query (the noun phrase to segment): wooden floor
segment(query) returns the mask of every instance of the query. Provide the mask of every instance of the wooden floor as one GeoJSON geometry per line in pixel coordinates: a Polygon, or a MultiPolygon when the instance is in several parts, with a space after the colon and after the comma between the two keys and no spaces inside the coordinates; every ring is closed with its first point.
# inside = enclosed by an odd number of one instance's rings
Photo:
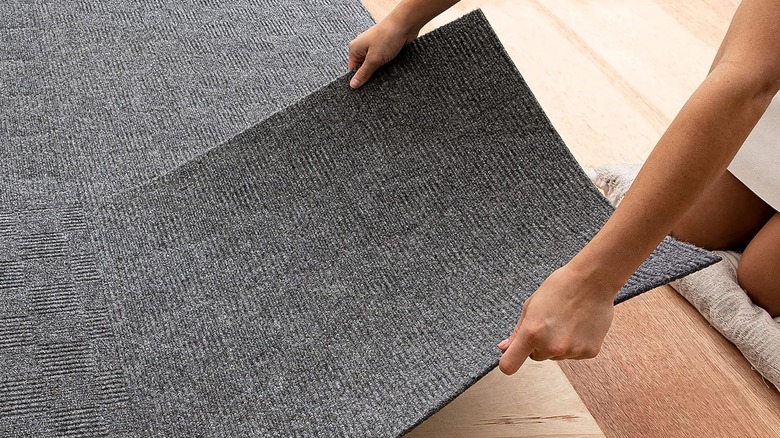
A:
{"type": "MultiPolygon", "coordinates": [[[[632,436],[666,437],[671,436],[780,436],[780,394],[761,379],[734,347],[709,326],[704,319],[669,287],[663,287],[617,306],[614,324],[599,357],[592,361],[526,364],[519,374],[508,379],[495,371],[408,435],[413,437],[632,436]]],[[[739,1],[728,0],[464,0],[424,29],[428,31],[478,7],[483,9],[509,53],[565,141],[583,168],[618,162],[642,162],[673,117],[705,75],[739,1]]],[[[362,0],[377,21],[385,16],[399,0],[362,0]]]]}

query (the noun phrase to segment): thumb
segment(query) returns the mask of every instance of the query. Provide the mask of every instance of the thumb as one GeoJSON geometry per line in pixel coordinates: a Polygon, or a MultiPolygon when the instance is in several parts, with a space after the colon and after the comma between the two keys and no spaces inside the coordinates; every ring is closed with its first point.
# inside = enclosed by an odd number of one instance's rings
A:
{"type": "Polygon", "coordinates": [[[526,359],[530,356],[534,349],[530,341],[528,334],[522,326],[517,330],[517,335],[511,344],[501,357],[499,363],[499,370],[506,375],[513,375],[522,366],[526,359]]]}
{"type": "Polygon", "coordinates": [[[373,74],[379,67],[381,64],[369,58],[366,59],[366,60],[356,72],[352,78],[350,82],[350,88],[356,89],[360,87],[368,81],[373,74]]]}
{"type": "Polygon", "coordinates": [[[530,301],[533,297],[533,295],[526,299],[522,306],[521,314],[517,323],[515,327],[510,336],[501,341],[498,345],[498,348],[502,351],[506,351],[514,340],[525,317],[527,308],[530,301]]]}
{"type": "Polygon", "coordinates": [[[356,39],[349,43],[348,50],[348,71],[352,71],[359,67],[361,63],[365,60],[365,56],[366,52],[364,48],[358,43],[356,39]]]}

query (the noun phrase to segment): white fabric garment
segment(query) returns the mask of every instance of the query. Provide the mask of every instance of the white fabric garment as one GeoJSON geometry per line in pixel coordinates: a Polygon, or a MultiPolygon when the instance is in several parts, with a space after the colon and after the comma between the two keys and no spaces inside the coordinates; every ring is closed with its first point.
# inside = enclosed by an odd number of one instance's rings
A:
{"type": "Polygon", "coordinates": [[[643,164],[608,164],[586,172],[591,180],[604,194],[613,206],[617,206],[623,198],[633,182],[640,169],[643,164]]]}
{"type": "Polygon", "coordinates": [[[728,168],[728,170],[752,191],[776,210],[780,210],[780,94],[775,96],[772,102],[743,145],[728,168]]]}

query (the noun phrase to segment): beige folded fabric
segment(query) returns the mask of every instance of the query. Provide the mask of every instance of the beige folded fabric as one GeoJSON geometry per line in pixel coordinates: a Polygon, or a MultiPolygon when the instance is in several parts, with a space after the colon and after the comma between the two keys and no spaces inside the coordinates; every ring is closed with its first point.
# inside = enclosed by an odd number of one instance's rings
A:
{"type": "Polygon", "coordinates": [[[780,325],[762,308],[754,304],[737,282],[737,265],[741,254],[730,251],[724,252],[716,251],[723,260],[707,268],[669,284],[691,303],[710,323],[715,328],[729,340],[734,343],[755,369],[780,390],[780,325]]]}
{"type": "MultiPolygon", "coordinates": [[[[740,254],[732,251],[716,251],[724,259],[709,267],[669,284],[685,298],[708,320],[710,324],[737,347],[757,371],[780,390],[780,318],[774,319],[762,308],[754,304],[737,282],[737,270],[740,254]]],[[[603,191],[613,205],[617,205],[629,188],[639,169],[640,165],[624,164],[613,164],[597,168],[589,172],[591,179],[597,187],[603,191]]]]}
{"type": "Polygon", "coordinates": [[[624,196],[641,168],[641,164],[608,164],[589,171],[587,173],[591,180],[603,193],[612,204],[613,206],[617,206],[624,196]]]}

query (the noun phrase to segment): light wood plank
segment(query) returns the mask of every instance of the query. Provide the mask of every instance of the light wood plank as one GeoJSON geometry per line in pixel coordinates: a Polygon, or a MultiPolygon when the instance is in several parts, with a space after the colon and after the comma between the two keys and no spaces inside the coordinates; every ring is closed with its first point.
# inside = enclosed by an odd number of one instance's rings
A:
{"type": "Polygon", "coordinates": [[[711,327],[701,315],[671,288],[666,286],[617,306],[613,326],[598,357],[589,361],[564,361],[561,366],[598,421],[606,436],[615,437],[637,436],[654,437],[682,436],[689,437],[761,437],[780,436],[780,395],[753,370],[736,348],[711,327]]]}
{"type": "Polygon", "coordinates": [[[407,435],[408,438],[448,437],[453,438],[488,437],[551,437],[555,436],[600,437],[604,436],[563,373],[554,363],[540,363],[532,362],[516,374],[508,378],[495,369],[459,397],[407,435]]]}

